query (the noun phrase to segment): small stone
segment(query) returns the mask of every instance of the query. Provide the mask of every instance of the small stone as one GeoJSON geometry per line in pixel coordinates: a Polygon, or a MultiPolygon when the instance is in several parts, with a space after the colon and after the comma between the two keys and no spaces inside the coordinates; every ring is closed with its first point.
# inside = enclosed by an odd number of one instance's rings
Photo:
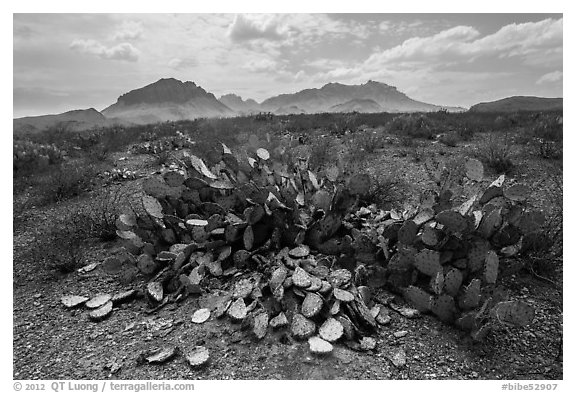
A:
{"type": "Polygon", "coordinates": [[[370,337],[363,337],[360,342],[360,348],[365,351],[367,351],[372,350],[376,348],[376,340],[370,337]]]}
{"type": "Polygon", "coordinates": [[[395,351],[389,356],[390,361],[392,362],[395,367],[400,368],[404,367],[406,363],[406,355],[403,349],[399,349],[395,351]]]}
{"type": "Polygon", "coordinates": [[[397,338],[401,338],[407,335],[408,333],[408,331],[399,331],[392,334],[397,338]]]}
{"type": "Polygon", "coordinates": [[[327,354],[333,351],[333,345],[328,342],[317,336],[308,339],[309,346],[312,353],[319,354],[327,354]]]}

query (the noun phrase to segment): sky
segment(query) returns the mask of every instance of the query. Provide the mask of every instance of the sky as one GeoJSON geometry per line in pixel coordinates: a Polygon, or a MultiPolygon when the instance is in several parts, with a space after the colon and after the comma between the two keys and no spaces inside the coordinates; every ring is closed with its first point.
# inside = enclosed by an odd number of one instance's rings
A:
{"type": "Polygon", "coordinates": [[[218,97],[229,92],[260,101],[275,95],[320,87],[329,82],[360,84],[372,79],[395,86],[413,99],[440,105],[468,107],[476,103],[517,95],[563,97],[563,14],[208,14],[52,14],[13,14],[13,117],[59,113],[74,109],[94,108],[101,110],[114,103],[121,94],[168,77],[194,82],[218,97]]]}

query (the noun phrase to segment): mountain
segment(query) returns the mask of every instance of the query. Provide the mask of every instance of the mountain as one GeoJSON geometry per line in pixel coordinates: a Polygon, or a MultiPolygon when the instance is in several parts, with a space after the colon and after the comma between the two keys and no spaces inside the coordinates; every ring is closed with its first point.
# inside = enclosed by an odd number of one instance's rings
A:
{"type": "Polygon", "coordinates": [[[144,87],[131,91],[119,97],[116,103],[101,111],[107,117],[114,117],[140,124],[191,119],[202,117],[223,117],[236,115],[234,111],[216,99],[214,95],[206,91],[192,82],[184,82],[171,78],[160,80],[144,87]]]}
{"type": "Polygon", "coordinates": [[[528,96],[514,96],[491,102],[480,103],[472,106],[468,111],[475,112],[507,112],[530,111],[542,111],[563,110],[563,98],[547,98],[528,96]]]}
{"type": "Polygon", "coordinates": [[[70,130],[81,131],[97,127],[112,125],[110,120],[93,108],[90,109],[69,111],[61,114],[37,116],[18,118],[13,120],[13,132],[37,132],[46,130],[50,128],[57,127],[70,130]]]}
{"type": "Polygon", "coordinates": [[[234,111],[239,114],[252,114],[261,112],[261,107],[256,101],[252,99],[248,99],[244,101],[241,97],[235,94],[228,94],[220,97],[219,101],[226,106],[234,111]]]}
{"type": "MultiPolygon", "coordinates": [[[[320,88],[307,89],[291,94],[284,94],[269,98],[261,103],[261,107],[268,111],[274,112],[279,108],[287,108],[294,106],[309,113],[333,111],[330,108],[356,100],[371,100],[381,107],[380,111],[393,112],[425,112],[441,110],[443,107],[417,101],[410,98],[403,93],[398,91],[397,88],[380,82],[370,81],[361,85],[346,85],[338,83],[329,83],[320,88]]],[[[451,111],[461,111],[463,108],[445,107],[451,111]]],[[[358,105],[359,101],[350,105],[358,105]]]]}
{"type": "Polygon", "coordinates": [[[344,113],[353,112],[370,113],[374,113],[383,112],[382,107],[377,103],[373,100],[369,99],[354,99],[344,103],[335,105],[329,108],[328,112],[339,112],[344,113]]]}

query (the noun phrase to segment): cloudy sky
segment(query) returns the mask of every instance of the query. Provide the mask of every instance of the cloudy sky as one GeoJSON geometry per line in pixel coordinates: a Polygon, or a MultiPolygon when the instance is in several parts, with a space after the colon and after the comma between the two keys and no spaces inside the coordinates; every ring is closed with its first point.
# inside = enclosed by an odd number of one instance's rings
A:
{"type": "Polygon", "coordinates": [[[218,97],[231,92],[260,101],[270,96],[323,85],[329,82],[356,84],[372,79],[396,86],[412,98],[440,105],[469,106],[479,102],[515,95],[563,96],[563,17],[557,14],[13,14],[14,117],[62,112],[67,110],[93,107],[100,110],[115,102],[120,94],[166,77],[193,81],[218,97]]]}

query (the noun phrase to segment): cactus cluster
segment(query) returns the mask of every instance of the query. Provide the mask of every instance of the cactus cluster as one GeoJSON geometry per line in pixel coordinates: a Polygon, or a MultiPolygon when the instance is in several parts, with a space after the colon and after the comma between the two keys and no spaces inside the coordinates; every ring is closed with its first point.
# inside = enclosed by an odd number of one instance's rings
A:
{"type": "Polygon", "coordinates": [[[132,146],[130,150],[135,153],[144,154],[157,154],[166,151],[180,150],[192,147],[196,144],[191,138],[178,131],[177,131],[175,136],[169,136],[156,139],[155,134],[153,133],[148,133],[144,134],[144,141],[132,146]]]}
{"type": "MultiPolygon", "coordinates": [[[[281,149],[267,149],[254,135],[246,151],[234,153],[224,143],[221,150],[207,154],[206,160],[184,151],[185,170],[167,170],[161,175],[143,180],[142,211],[123,214],[117,221],[118,235],[134,258],[125,258],[122,267],[112,270],[127,282],[139,273],[149,278],[148,291],[151,304],[158,307],[189,294],[197,294],[213,279],[228,281],[233,294],[214,311],[217,317],[227,316],[234,322],[250,323],[258,337],[264,337],[268,323],[272,328],[289,325],[294,337],[305,339],[319,332],[321,340],[332,342],[340,338],[359,339],[389,320],[371,298],[370,289],[384,286],[403,294],[419,311],[432,313],[440,319],[470,331],[477,338],[484,336],[493,321],[526,322],[530,315],[524,305],[504,306],[500,298],[491,295],[498,279],[499,255],[512,255],[525,236],[538,230],[542,219],[523,204],[522,187],[514,186],[503,189],[504,178],[499,178],[481,195],[475,196],[460,206],[453,206],[450,192],[428,193],[419,206],[401,212],[377,210],[374,206],[362,206],[362,198],[370,188],[370,177],[366,175],[343,177],[335,166],[314,174],[308,167],[306,155],[287,158],[281,149]]],[[[482,179],[484,171],[479,162],[472,160],[466,166],[466,174],[472,182],[482,179]]]]}
{"type": "Polygon", "coordinates": [[[51,165],[55,165],[61,163],[64,159],[65,153],[54,145],[41,144],[30,141],[20,140],[14,142],[13,149],[13,170],[16,172],[26,170],[44,169],[51,165]]]}

